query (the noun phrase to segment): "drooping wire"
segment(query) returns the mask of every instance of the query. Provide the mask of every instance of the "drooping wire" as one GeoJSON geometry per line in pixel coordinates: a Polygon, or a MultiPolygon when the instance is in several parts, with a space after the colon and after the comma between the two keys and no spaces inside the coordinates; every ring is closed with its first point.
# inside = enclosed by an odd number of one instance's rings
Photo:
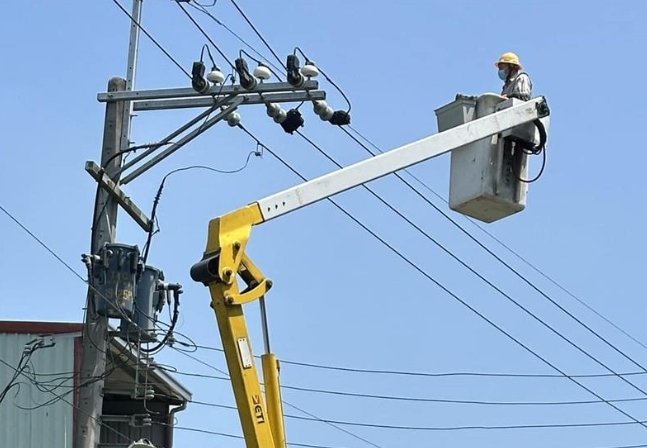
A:
{"type": "MultiPolygon", "coordinates": [[[[537,406],[541,407],[595,405],[604,404],[606,401],[598,400],[574,400],[552,401],[500,401],[482,400],[450,399],[423,397],[409,397],[351,392],[304,387],[282,384],[281,389],[291,390],[299,392],[332,395],[346,397],[371,399],[385,401],[396,401],[405,402],[450,404],[505,407],[528,407],[537,406]]],[[[230,381],[230,377],[182,371],[176,368],[172,368],[165,366],[157,365],[156,367],[174,374],[182,376],[210,379],[224,381],[230,381]]],[[[622,403],[641,402],[647,400],[645,397],[632,397],[628,398],[609,399],[608,401],[614,403],[622,403]]]]}
{"type": "MultiPolygon", "coordinates": [[[[635,422],[598,422],[564,423],[530,424],[504,425],[471,425],[449,426],[420,426],[404,425],[382,424],[341,420],[324,419],[287,414],[283,417],[290,419],[332,423],[338,425],[397,430],[418,431],[453,431],[476,430],[505,430],[538,429],[575,428],[606,427],[635,425],[635,422]]],[[[189,400],[190,403],[202,406],[231,410],[237,410],[239,409],[235,406],[196,400],[189,400]]]]}
{"type": "Polygon", "coordinates": [[[139,22],[135,20],[133,16],[120,4],[118,0],[112,0],[121,10],[124,14],[128,16],[133,23],[159,48],[167,57],[169,59],[184,73],[187,77],[192,78],[191,74],[156,40],[139,22]]]}
{"type": "MultiPolygon", "coordinates": [[[[336,371],[354,373],[405,376],[437,378],[442,377],[485,377],[508,378],[551,379],[563,379],[564,375],[554,374],[528,373],[466,372],[440,372],[436,373],[396,370],[357,368],[327,365],[297,361],[281,359],[281,364],[336,371]]],[[[599,373],[597,374],[572,374],[571,377],[576,378],[607,378],[617,376],[611,373],[599,373]]],[[[224,352],[224,348],[214,347],[198,344],[193,344],[192,347],[213,351],[224,352]]],[[[621,376],[642,376],[647,375],[647,372],[635,371],[637,372],[629,372],[617,373],[621,376]]]]}
{"type": "MultiPolygon", "coordinates": [[[[237,439],[244,440],[243,436],[225,433],[204,429],[179,426],[173,426],[174,429],[193,432],[201,433],[205,434],[237,439]]],[[[340,448],[329,446],[287,442],[287,446],[291,446],[307,448],[340,448]]],[[[596,448],[643,448],[647,447],[647,444],[634,444],[630,445],[613,446],[599,447],[593,447],[596,448]]],[[[169,423],[159,422],[152,422],[156,425],[169,426],[169,423]]]]}
{"type": "MultiPolygon", "coordinates": [[[[401,180],[416,192],[447,219],[448,219],[493,256],[503,263],[517,275],[525,281],[528,282],[528,280],[497,256],[493,252],[474,237],[455,221],[431,202],[423,195],[405,180],[397,173],[395,173],[401,180]]],[[[610,324],[615,328],[646,349],[647,349],[647,346],[632,336],[588,305],[558,284],[556,285],[560,287],[579,302],[584,305],[590,310],[610,324]]],[[[275,53],[271,47],[245,15],[237,6],[233,0],[231,0],[256,33],[263,41],[266,46],[279,61],[282,62],[275,53]]],[[[324,76],[344,97],[348,103],[349,107],[348,112],[350,112],[351,105],[349,100],[340,88],[320,69],[320,71],[324,76]]],[[[384,152],[382,150],[355,129],[351,127],[351,129],[370,144],[376,149],[381,152],[384,152]]],[[[342,128],[346,133],[371,154],[376,155],[364,145],[342,128]]],[[[413,174],[409,173],[411,176],[430,190],[437,196],[442,199],[442,197],[425,185],[420,179],[416,178],[413,174]]],[[[308,60],[307,56],[299,47],[295,47],[295,52],[298,50],[305,59],[308,60]]],[[[500,243],[500,241],[476,223],[473,223],[476,225],[500,243]]],[[[545,163],[545,149],[541,151],[544,156],[544,163],[540,172],[539,177],[543,171],[545,163]]],[[[212,17],[216,22],[222,25],[223,24],[214,17],[212,17]]],[[[546,295],[543,292],[539,291],[542,295],[546,295]]],[[[520,256],[513,251],[512,252],[519,257],[520,256]]],[[[546,277],[547,276],[540,271],[540,273],[546,277]]],[[[555,280],[549,279],[556,284],[555,280]]],[[[511,249],[504,245],[509,251],[511,249]]],[[[618,351],[618,348],[612,347],[618,351]]],[[[536,270],[538,269],[531,265],[536,270]]],[[[537,289],[533,284],[532,286],[537,289]]],[[[643,371],[647,372],[644,368],[643,371]]],[[[639,364],[638,366],[642,368],[639,364]]]]}
{"type": "MultiPolygon", "coordinates": [[[[168,177],[176,173],[189,170],[198,169],[202,169],[222,174],[234,174],[243,171],[248,165],[252,155],[256,155],[258,157],[262,156],[262,152],[258,148],[254,151],[250,151],[242,167],[232,170],[222,170],[207,166],[201,165],[194,165],[175,169],[166,174],[161,181],[154,199],[151,214],[151,220],[156,219],[157,215],[157,209],[165,183],[168,177]]],[[[159,232],[159,225],[156,231],[151,230],[148,234],[143,253],[143,261],[145,265],[148,256],[153,235],[159,232]]]]}
{"type": "MultiPolygon", "coordinates": [[[[601,335],[534,284],[513,267],[506,262],[462,227],[454,220],[441,210],[398,173],[394,173],[397,177],[427,203],[449,220],[471,239],[528,285],[578,324],[630,362],[647,373],[647,369],[601,335]]],[[[546,324],[540,319],[526,309],[509,296],[501,291],[487,280],[448,251],[444,250],[451,256],[462,264],[472,272],[499,292],[523,310],[581,352],[611,372],[615,372],[588,354],[567,338],[561,335],[546,324]]],[[[373,152],[345,129],[340,127],[347,135],[371,154],[375,156],[373,152]]],[[[622,380],[647,396],[647,392],[639,388],[622,376],[618,376],[622,380]]],[[[320,148],[318,148],[322,153],[331,160],[320,148]]],[[[341,166],[333,160],[340,168],[341,166]]]]}
{"type": "MultiPolygon", "coordinates": [[[[104,427],[121,437],[128,442],[132,442],[131,438],[130,438],[112,427],[103,422],[99,419],[88,413],[72,402],[67,400],[64,395],[59,395],[51,391],[49,392],[56,397],[61,401],[66,403],[75,409],[79,412],[86,415],[99,424],[99,425],[104,427]]],[[[12,365],[5,362],[4,360],[0,359],[0,363],[2,363],[17,372],[17,368],[12,365]]],[[[29,377],[23,372],[19,373],[29,379],[29,377]]]]}
{"type": "Polygon", "coordinates": [[[206,49],[209,57],[213,67],[217,65],[211,53],[209,46],[206,44],[204,44],[201,52],[200,61],[203,62],[204,52],[205,48],[206,49]]]}
{"type": "MultiPolygon", "coordinates": [[[[244,440],[244,436],[219,432],[210,430],[180,426],[172,425],[173,429],[185,431],[194,432],[234,439],[244,440]]],[[[287,442],[287,445],[290,446],[308,448],[341,448],[330,446],[320,445],[301,443],[291,442],[287,442]]],[[[167,423],[163,422],[152,422],[156,425],[167,426],[172,426],[167,423]]],[[[612,448],[632,448],[630,447],[609,447],[612,448]]]]}
{"type": "MultiPolygon", "coordinates": [[[[646,350],[647,350],[647,345],[630,334],[587,303],[537,267],[524,257],[473,219],[465,216],[465,219],[484,233],[544,278],[550,282],[561,290],[618,331],[646,350]]],[[[404,171],[413,179],[425,189],[447,204],[447,200],[439,194],[423,181],[406,168],[404,171]]],[[[369,145],[379,152],[384,153],[376,144],[351,125],[347,127],[349,128],[369,145]]],[[[472,235],[452,218],[438,207],[432,204],[434,208],[463,232],[467,234],[471,238],[476,239],[472,235]]],[[[477,240],[477,244],[481,245],[484,244],[477,240]]],[[[484,250],[489,250],[485,246],[484,250]]]]}
{"type": "MultiPolygon", "coordinates": [[[[479,311],[463,299],[442,284],[418,265],[403,254],[391,244],[372,230],[365,224],[337,203],[333,198],[329,197],[328,201],[354,222],[376,239],[399,258],[409,265],[450,296],[456,300],[486,322],[531,354],[556,371],[560,373],[578,386],[597,398],[601,400],[625,416],[647,428],[647,425],[634,417],[619,407],[610,402],[594,391],[583,383],[568,375],[561,369],[540,355],[479,311]]],[[[266,145],[264,145],[266,150],[281,162],[291,171],[303,180],[306,181],[305,177],[292,167],[266,145]]],[[[245,128],[240,125],[238,126],[251,136],[255,141],[259,140],[245,128]]],[[[638,387],[627,381],[631,385],[635,388],[638,387]]]]}
{"type": "MultiPolygon", "coordinates": [[[[28,368],[29,364],[28,364],[34,352],[40,348],[38,345],[27,345],[23,351],[19,360],[18,365],[14,373],[2,391],[0,391],[0,405],[3,402],[8,392],[13,388],[17,386],[18,388],[20,387],[18,383],[16,383],[16,379],[28,368]]],[[[2,361],[5,365],[9,365],[6,362],[2,361]]]]}
{"type": "MultiPolygon", "coordinates": [[[[496,258],[523,280],[528,283],[535,289],[550,300],[543,291],[539,291],[537,287],[531,283],[517,271],[501,259],[488,248],[470,234],[455,221],[436,206],[397,173],[395,173],[399,178],[446,218],[448,219],[493,256],[496,258]]],[[[232,2],[268,48],[277,59],[282,62],[278,57],[271,47],[256,28],[249,20],[241,9],[236,5],[234,0],[232,2]]],[[[589,307],[582,301],[576,297],[575,298],[581,303],[585,304],[586,306],[633,340],[647,349],[647,346],[636,339],[589,307]]],[[[351,106],[350,100],[346,96],[342,90],[319,68],[320,71],[324,76],[342,95],[346,100],[349,106],[348,112],[350,112],[351,106]]],[[[365,149],[374,156],[374,153],[351,135],[348,131],[342,128],[346,133],[365,149]]],[[[370,144],[381,152],[379,148],[356,130],[352,129],[359,135],[370,144]]],[[[295,47],[295,54],[298,50],[304,58],[308,60],[307,56],[299,47],[295,47]]],[[[544,158],[544,163],[540,172],[537,178],[540,176],[544,169],[545,161],[545,147],[542,151],[544,158]]],[[[585,325],[567,311],[563,310],[583,325],[585,325]]],[[[644,368],[631,359],[629,360],[647,372],[644,368]]],[[[611,347],[626,357],[624,353],[620,351],[614,346],[611,347]]],[[[594,331],[587,326],[585,327],[590,331],[594,331]]],[[[556,306],[562,307],[555,302],[556,306]]],[[[220,23],[215,17],[216,22],[220,23]]],[[[610,344],[607,340],[603,341],[610,344]]],[[[596,332],[596,336],[600,337],[596,332]]],[[[422,183],[418,178],[417,180],[422,183]]]]}
{"type": "MultiPolygon", "coordinates": [[[[528,309],[481,274],[463,260],[448,249],[427,232],[408,218],[391,204],[376,193],[368,186],[365,184],[361,186],[377,199],[448,255],[512,303],[550,331],[593,361],[615,375],[624,382],[643,394],[647,397],[647,392],[627,379],[619,375],[612,369],[555,329],[534,313],[528,309]]],[[[543,293],[543,295],[560,309],[614,349],[641,369],[646,370],[641,365],[618,349],[552,299],[543,293]]],[[[297,134],[313,146],[323,155],[338,167],[343,168],[340,164],[330,156],[319,146],[301,132],[297,130],[297,134]]],[[[527,282],[532,286],[534,287],[533,283],[527,282]]],[[[535,287],[538,292],[542,291],[535,287]]],[[[399,178],[406,183],[406,180],[399,178]]],[[[349,132],[342,128],[347,133],[349,132]]]]}
{"type": "Polygon", "coordinates": [[[157,352],[163,348],[173,336],[174,331],[179,317],[180,295],[180,291],[174,291],[173,298],[173,315],[171,321],[170,327],[169,327],[161,341],[151,348],[140,347],[141,351],[149,355],[157,352]]]}
{"type": "MultiPolygon", "coordinates": [[[[108,354],[110,358],[111,367],[104,370],[102,374],[90,377],[78,385],[66,386],[64,383],[73,379],[79,374],[76,372],[69,372],[69,375],[65,377],[60,377],[66,373],[58,372],[58,377],[47,381],[40,381],[36,378],[39,376],[31,364],[22,374],[29,379],[32,384],[41,392],[54,394],[54,398],[34,406],[27,407],[18,405],[14,401],[14,405],[24,410],[30,411],[51,405],[62,400],[62,398],[96,382],[101,381],[107,378],[115,371],[130,363],[130,358],[128,357],[123,361],[116,362],[116,359],[121,359],[128,350],[132,353],[131,343],[126,341],[120,352],[115,355],[110,349],[103,352],[108,354]],[[53,392],[62,387],[67,387],[71,390],[62,394],[56,394],[53,392]]],[[[0,359],[0,362],[8,366],[9,364],[0,359]]],[[[43,345],[43,349],[50,345],[43,345]]]]}
{"type": "MultiPolygon", "coordinates": [[[[182,351],[178,349],[178,352],[211,369],[226,376],[225,379],[230,379],[229,374],[223,370],[196,357],[182,351]]],[[[343,428],[337,427],[335,424],[326,422],[322,420],[319,420],[330,426],[370,445],[376,448],[384,448],[374,443],[343,428]]],[[[282,403],[314,418],[318,418],[317,416],[299,408],[292,404],[282,399],[282,403]]],[[[269,150],[266,146],[265,148],[269,150]]]]}

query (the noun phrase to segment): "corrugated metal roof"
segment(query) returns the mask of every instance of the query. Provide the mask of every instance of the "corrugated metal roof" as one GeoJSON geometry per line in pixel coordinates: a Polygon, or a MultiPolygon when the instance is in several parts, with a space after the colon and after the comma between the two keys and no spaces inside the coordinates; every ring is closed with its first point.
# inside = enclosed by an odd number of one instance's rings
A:
{"type": "MultiPolygon", "coordinates": [[[[53,347],[39,349],[32,354],[26,374],[37,380],[44,388],[40,390],[30,382],[28,377],[21,375],[16,379],[19,385],[11,389],[0,406],[0,447],[25,448],[40,448],[50,446],[72,448],[73,435],[73,394],[64,394],[73,390],[74,354],[74,339],[75,333],[56,335],[45,339],[56,342],[53,347]],[[67,402],[56,398],[62,394],[67,402]],[[33,408],[45,403],[49,404],[33,409],[33,408]]],[[[21,358],[24,346],[38,336],[32,334],[0,333],[0,359],[5,362],[0,362],[0,387],[4,389],[13,376],[21,358]]]]}
{"type": "MultiPolygon", "coordinates": [[[[178,403],[192,400],[192,395],[190,391],[176,379],[161,369],[157,368],[150,371],[149,381],[168,397],[174,397],[178,403]]],[[[136,365],[135,361],[137,356],[133,349],[125,349],[126,345],[122,338],[114,338],[111,342],[111,350],[115,356],[120,354],[128,356],[132,362],[128,365],[136,365]]],[[[106,382],[110,384],[110,376],[106,382]]],[[[124,365],[124,371],[128,366],[124,365]]]]}

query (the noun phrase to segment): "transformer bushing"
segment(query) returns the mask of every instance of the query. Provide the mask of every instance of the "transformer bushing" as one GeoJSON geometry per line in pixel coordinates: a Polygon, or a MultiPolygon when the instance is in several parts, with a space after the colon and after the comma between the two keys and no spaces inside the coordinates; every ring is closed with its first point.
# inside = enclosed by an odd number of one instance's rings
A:
{"type": "Polygon", "coordinates": [[[122,318],[126,316],[131,317],[133,310],[138,268],[140,253],[138,247],[121,244],[107,243],[100,249],[97,260],[92,266],[92,285],[94,289],[94,293],[97,312],[101,315],[111,318],[122,318]]]}
{"type": "Polygon", "coordinates": [[[132,323],[125,319],[122,319],[121,326],[122,337],[133,342],[137,341],[142,342],[151,342],[155,340],[155,326],[157,314],[163,307],[166,300],[166,291],[159,287],[159,283],[164,280],[164,275],[162,271],[151,266],[145,266],[138,280],[134,303],[134,307],[131,319],[132,323]]]}

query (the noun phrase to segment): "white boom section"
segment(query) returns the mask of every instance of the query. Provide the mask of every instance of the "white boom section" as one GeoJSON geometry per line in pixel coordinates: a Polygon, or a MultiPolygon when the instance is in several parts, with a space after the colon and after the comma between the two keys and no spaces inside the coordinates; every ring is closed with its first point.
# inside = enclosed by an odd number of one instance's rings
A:
{"type": "Polygon", "coordinates": [[[374,157],[356,163],[285,190],[257,201],[264,221],[267,221],[339,193],[456,149],[460,147],[497,134],[547,115],[540,112],[539,105],[546,101],[542,96],[522,104],[500,111],[394,149],[374,157]]]}

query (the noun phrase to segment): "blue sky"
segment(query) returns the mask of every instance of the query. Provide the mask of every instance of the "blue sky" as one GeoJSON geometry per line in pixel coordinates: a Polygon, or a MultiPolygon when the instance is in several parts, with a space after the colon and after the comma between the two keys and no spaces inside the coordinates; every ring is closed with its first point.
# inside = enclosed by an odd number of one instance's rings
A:
{"type": "MultiPolygon", "coordinates": [[[[645,153],[641,137],[645,116],[641,74],[647,67],[645,59],[647,5],[638,1],[412,1],[238,2],[241,6],[282,58],[298,45],[327,72],[352,101],[353,125],[385,151],[436,132],[434,109],[453,100],[456,93],[477,94],[501,89],[493,63],[503,51],[516,51],[533,79],[535,95],[546,95],[552,112],[546,173],[530,189],[526,211],[484,228],[639,340],[645,340],[644,257],[647,243],[643,227],[645,153]]],[[[426,372],[555,373],[403,262],[329,203],[322,202],[254,229],[248,252],[275,285],[267,299],[273,350],[281,359],[334,366],[426,372]]],[[[80,254],[88,251],[95,184],[83,169],[86,160],[99,160],[104,108],[96,99],[110,77],[125,74],[128,20],[111,1],[3,2],[0,8],[0,33],[3,43],[1,151],[0,203],[81,273],[80,254]]],[[[155,237],[148,262],[163,269],[168,279],[185,285],[179,330],[201,345],[220,346],[207,289],[191,281],[188,269],[202,256],[209,219],[297,183],[297,177],[267,153],[238,174],[225,175],[202,171],[177,173],[168,179],[159,209],[161,232],[155,237]]],[[[358,189],[339,195],[339,203],[457,295],[568,374],[603,373],[607,371],[507,301],[363,191],[358,189]]],[[[419,403],[333,396],[285,389],[282,396],[289,403],[325,419],[391,425],[420,426],[528,425],[627,421],[626,417],[604,404],[561,406],[495,406],[419,403]]],[[[451,377],[435,378],[337,372],[283,364],[282,383],[289,386],[408,397],[492,401],[589,400],[595,398],[565,379],[451,377]]],[[[86,287],[4,215],[0,215],[2,319],[80,321],[86,287]]],[[[617,372],[642,371],[581,327],[491,257],[396,179],[386,178],[372,183],[374,189],[458,256],[569,339],[617,372]]],[[[611,427],[444,431],[419,431],[343,426],[347,430],[383,448],[406,446],[589,448],[647,444],[647,432],[639,424],[611,427]]],[[[220,124],[128,186],[127,192],[147,214],[161,178],[172,169],[199,163],[230,171],[241,166],[256,144],[241,131],[220,124]]],[[[538,287],[643,366],[647,364],[645,349],[618,332],[432,195],[428,196],[538,287]]],[[[246,128],[308,178],[331,171],[334,166],[298,136],[288,136],[265,115],[264,107],[245,106],[239,110],[246,128]]],[[[187,70],[206,41],[172,1],[145,1],[143,24],[187,70]]],[[[139,89],[188,86],[188,79],[143,35],[136,84],[139,89]]],[[[304,132],[344,165],[365,158],[367,153],[339,130],[321,121],[306,107],[304,132]]],[[[287,418],[287,435],[290,442],[352,448],[370,445],[326,424],[287,418]]],[[[157,140],[185,122],[198,111],[141,112],[133,121],[132,139],[137,145],[157,140]]],[[[194,405],[178,415],[180,426],[240,435],[235,411],[194,405]]],[[[231,386],[225,381],[177,375],[199,401],[233,405],[231,386]]],[[[448,190],[449,157],[445,156],[410,170],[446,199],[448,190]]],[[[219,0],[211,12],[261,52],[271,57],[228,0],[219,0]]],[[[615,377],[582,380],[606,399],[641,397],[640,393],[615,377]]],[[[177,429],[176,446],[243,446],[243,441],[177,429]]],[[[189,373],[220,374],[169,348],[157,360],[189,373]]],[[[242,46],[222,27],[200,16],[201,23],[231,60],[242,46]]],[[[142,246],[146,236],[121,213],[117,241],[142,246]]],[[[256,305],[247,310],[256,354],[263,350],[256,305]]],[[[199,349],[193,356],[225,370],[222,353],[199,349]]],[[[647,420],[647,411],[641,401],[618,405],[638,419],[647,420]]],[[[343,98],[322,79],[331,106],[344,108],[343,98]]],[[[639,375],[627,379],[645,390],[647,381],[639,375]]],[[[305,415],[286,406],[286,414],[305,415]]]]}

